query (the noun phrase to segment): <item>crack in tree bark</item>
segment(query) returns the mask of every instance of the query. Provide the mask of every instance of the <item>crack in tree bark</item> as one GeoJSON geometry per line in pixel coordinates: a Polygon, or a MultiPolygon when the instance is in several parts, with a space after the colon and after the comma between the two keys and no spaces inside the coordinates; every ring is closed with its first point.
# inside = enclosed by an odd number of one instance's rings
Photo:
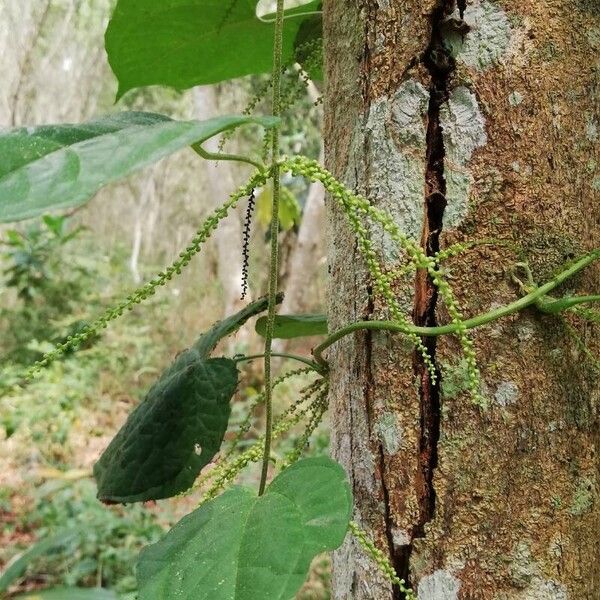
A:
{"type": "MultiPolygon", "coordinates": [[[[425,191],[425,216],[421,244],[430,257],[440,250],[440,237],[446,205],[446,182],[444,174],[445,149],[439,108],[448,100],[450,79],[455,68],[455,61],[443,43],[446,19],[453,11],[456,5],[455,0],[440,0],[431,15],[431,36],[429,45],[423,57],[423,63],[430,76],[430,96],[427,119],[425,191]]],[[[402,548],[402,555],[397,557],[396,564],[400,576],[410,583],[410,561],[415,539],[426,537],[425,525],[434,518],[436,497],[433,478],[438,459],[437,446],[440,434],[440,386],[441,374],[436,362],[436,338],[422,339],[435,366],[437,377],[434,381],[420,353],[415,351],[413,362],[415,375],[419,382],[420,406],[420,435],[418,453],[419,466],[416,481],[416,491],[418,498],[419,516],[410,533],[410,543],[402,548]]],[[[421,270],[416,275],[413,319],[416,325],[437,326],[436,311],[439,292],[426,272],[421,270]]],[[[461,14],[464,7],[459,3],[461,14]]]]}

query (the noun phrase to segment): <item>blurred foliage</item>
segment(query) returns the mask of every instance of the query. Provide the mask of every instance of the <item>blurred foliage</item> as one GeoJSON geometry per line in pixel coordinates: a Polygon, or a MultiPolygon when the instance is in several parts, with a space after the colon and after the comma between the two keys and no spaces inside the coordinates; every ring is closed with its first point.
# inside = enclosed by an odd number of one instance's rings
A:
{"type": "Polygon", "coordinates": [[[25,525],[30,528],[35,528],[40,539],[64,528],[76,530],[78,534],[60,550],[38,561],[35,566],[36,572],[49,574],[45,582],[50,587],[55,585],[76,586],[96,586],[109,587],[120,593],[134,591],[136,586],[134,568],[138,554],[143,546],[157,541],[164,532],[153,513],[146,506],[138,504],[108,508],[96,500],[96,485],[89,478],[75,482],[58,480],[47,482],[36,491],[33,509],[27,514],[25,525]]]}
{"type": "MultiPolygon", "coordinates": [[[[152,511],[144,506],[106,508],[95,498],[96,486],[90,479],[79,479],[91,471],[91,465],[114,430],[170,355],[153,337],[165,334],[160,324],[153,331],[144,312],[134,312],[116,328],[104,334],[102,344],[89,344],[78,352],[44,370],[32,384],[23,389],[16,388],[24,364],[37,357],[99,311],[102,306],[131,285],[118,247],[111,261],[95,252],[81,227],[71,227],[66,217],[45,217],[4,233],[0,261],[0,272],[5,276],[0,326],[0,420],[0,463],[9,476],[0,478],[0,565],[62,531],[77,533],[67,544],[32,560],[19,590],[57,586],[94,586],[100,583],[119,592],[129,592],[135,588],[134,565],[140,547],[157,540],[163,530],[152,511]]],[[[153,298],[143,310],[163,312],[165,299],[153,298]]]]}
{"type": "Polygon", "coordinates": [[[29,363],[38,358],[45,349],[38,344],[45,342],[55,344],[81,328],[85,322],[76,316],[79,309],[92,305],[94,296],[90,283],[98,274],[97,264],[88,255],[71,252],[70,248],[75,240],[85,231],[82,227],[69,228],[69,218],[62,216],[53,217],[48,215],[39,220],[31,222],[22,229],[8,229],[0,240],[0,256],[3,265],[2,272],[4,279],[4,297],[11,291],[15,294],[17,302],[8,309],[3,305],[0,309],[3,333],[0,362],[29,363]]]}

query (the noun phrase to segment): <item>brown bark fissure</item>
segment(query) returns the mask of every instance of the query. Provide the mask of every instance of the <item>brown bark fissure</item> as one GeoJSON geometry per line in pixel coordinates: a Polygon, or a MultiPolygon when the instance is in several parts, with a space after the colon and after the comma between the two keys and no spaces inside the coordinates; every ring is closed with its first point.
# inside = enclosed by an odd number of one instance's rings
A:
{"type": "MultiPolygon", "coordinates": [[[[449,94],[449,82],[455,67],[455,62],[443,43],[444,29],[448,15],[453,11],[456,4],[454,0],[441,0],[431,14],[431,34],[430,43],[423,57],[423,63],[430,77],[430,97],[427,118],[425,191],[425,216],[421,243],[428,256],[434,256],[440,249],[440,237],[446,205],[446,183],[444,173],[445,150],[440,115],[441,106],[447,102],[449,94]]],[[[435,382],[420,353],[415,351],[413,363],[415,375],[419,383],[420,407],[420,436],[418,452],[418,472],[416,478],[416,490],[420,514],[411,532],[411,543],[396,552],[395,565],[400,577],[410,583],[410,562],[414,539],[426,537],[425,525],[434,518],[436,495],[434,484],[434,472],[437,466],[441,408],[440,387],[441,374],[436,362],[436,338],[423,338],[423,342],[435,366],[436,376],[435,382]]],[[[413,318],[416,325],[437,326],[436,310],[438,299],[438,291],[431,278],[425,271],[419,271],[416,276],[413,318]]],[[[463,7],[459,1],[458,5],[462,15],[463,7]]]]}

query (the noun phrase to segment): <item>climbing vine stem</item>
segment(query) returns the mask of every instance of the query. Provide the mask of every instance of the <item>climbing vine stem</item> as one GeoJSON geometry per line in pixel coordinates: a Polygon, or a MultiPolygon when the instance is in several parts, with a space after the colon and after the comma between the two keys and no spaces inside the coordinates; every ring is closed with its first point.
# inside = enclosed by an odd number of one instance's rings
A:
{"type": "MultiPolygon", "coordinates": [[[[271,352],[270,356],[275,357],[284,358],[300,362],[305,364],[318,373],[323,374],[324,370],[322,366],[318,364],[306,357],[288,353],[275,353],[271,352]]],[[[265,352],[260,354],[246,355],[233,358],[236,363],[249,361],[265,357],[265,352]]]]}
{"type": "MultiPolygon", "coordinates": [[[[407,324],[390,321],[360,321],[349,324],[335,332],[313,350],[313,355],[317,363],[325,368],[327,364],[322,353],[333,344],[344,337],[360,330],[377,330],[406,333],[427,337],[455,334],[461,331],[476,328],[522,310],[531,306],[535,306],[543,312],[547,312],[544,308],[549,305],[554,307],[554,302],[558,303],[561,311],[574,305],[571,299],[554,300],[549,302],[544,300],[545,296],[579,272],[600,258],[600,251],[594,251],[582,257],[545,284],[534,288],[530,293],[511,303],[463,321],[435,327],[422,327],[411,325],[407,328],[407,324]]],[[[593,301],[595,296],[578,298],[593,301]]]]}
{"type": "MultiPolygon", "coordinates": [[[[278,252],[280,181],[279,151],[280,137],[280,125],[276,125],[271,131],[271,153],[272,163],[271,172],[273,185],[271,225],[270,230],[270,270],[268,294],[268,305],[264,360],[265,392],[265,415],[266,421],[265,428],[263,460],[259,488],[259,496],[264,492],[267,480],[271,445],[273,420],[272,399],[271,366],[272,345],[276,306],[279,260],[278,252]]],[[[281,113],[281,78],[284,10],[284,0],[277,0],[277,6],[274,33],[274,49],[272,71],[272,108],[273,116],[280,117],[281,113]]]]}

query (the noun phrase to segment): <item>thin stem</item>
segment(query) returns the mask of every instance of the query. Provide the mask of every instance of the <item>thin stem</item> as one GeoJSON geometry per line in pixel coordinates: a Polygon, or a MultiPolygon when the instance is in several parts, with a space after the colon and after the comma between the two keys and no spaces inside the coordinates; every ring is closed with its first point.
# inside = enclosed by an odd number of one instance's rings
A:
{"type": "MultiPolygon", "coordinates": [[[[280,139],[280,124],[272,129],[272,175],[273,187],[272,210],[270,233],[270,275],[269,280],[267,322],[265,341],[264,366],[265,378],[265,410],[266,416],[264,450],[259,491],[260,496],[265,490],[268,473],[273,425],[271,367],[272,345],[276,306],[279,261],[278,250],[280,183],[279,147],[280,139]]],[[[281,117],[281,79],[283,35],[284,0],[277,0],[276,18],[274,36],[274,47],[272,71],[272,111],[274,117],[281,117]]]]}
{"type": "Polygon", "coordinates": [[[567,297],[559,299],[547,300],[540,299],[536,305],[539,310],[547,314],[555,314],[583,303],[600,302],[600,295],[591,295],[589,296],[583,296],[567,297]]]}
{"type": "Polygon", "coordinates": [[[192,144],[192,149],[201,157],[208,160],[223,161],[231,161],[240,162],[252,165],[262,173],[265,169],[265,165],[245,156],[233,154],[221,153],[215,153],[205,150],[200,143],[192,144]]]}
{"type": "MultiPolygon", "coordinates": [[[[317,372],[322,374],[322,367],[321,367],[309,358],[303,356],[287,353],[277,353],[271,352],[271,357],[285,358],[297,361],[305,364],[317,372]]],[[[236,357],[233,359],[235,363],[249,361],[265,357],[265,353],[258,354],[248,355],[236,357]]]]}
{"type": "MultiPolygon", "coordinates": [[[[302,12],[286,15],[284,15],[284,20],[287,20],[293,18],[310,16],[315,15],[321,15],[324,13],[321,11],[305,11],[307,12],[302,12]]],[[[276,23],[277,17],[269,19],[263,16],[257,15],[257,18],[264,23],[276,23]]]]}
{"type": "Polygon", "coordinates": [[[352,323],[335,332],[313,350],[315,361],[323,368],[327,368],[327,363],[323,356],[323,352],[334,343],[346,336],[360,330],[381,330],[430,337],[456,333],[465,329],[471,329],[488,323],[522,310],[532,305],[538,305],[543,297],[577,273],[599,258],[600,252],[593,252],[583,257],[553,279],[512,303],[463,321],[435,327],[421,327],[408,324],[402,324],[392,321],[362,321],[352,323]]]}

